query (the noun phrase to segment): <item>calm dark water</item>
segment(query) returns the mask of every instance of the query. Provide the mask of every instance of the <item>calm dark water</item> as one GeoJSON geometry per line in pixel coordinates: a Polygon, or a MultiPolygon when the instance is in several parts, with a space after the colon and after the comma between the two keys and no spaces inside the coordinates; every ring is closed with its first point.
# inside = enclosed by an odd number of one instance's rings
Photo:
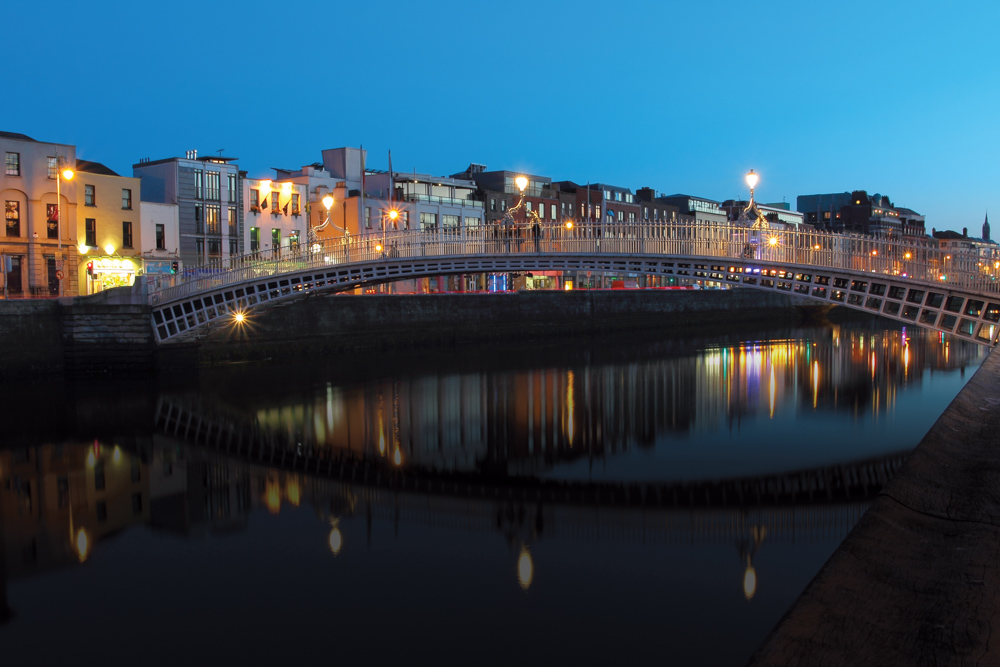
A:
{"type": "Polygon", "coordinates": [[[860,517],[880,487],[871,471],[890,471],[931,425],[982,361],[985,349],[922,332],[866,321],[808,328],[747,330],[670,338],[631,338],[344,358],[304,358],[302,363],[218,368],[144,385],[104,380],[71,385],[9,384],[0,389],[5,411],[5,446],[0,451],[0,607],[2,664],[250,664],[318,661],[375,664],[630,664],[654,660],[675,664],[742,665],[860,517]],[[872,481],[839,490],[827,472],[836,469],[872,481]],[[623,504],[617,491],[641,489],[655,500],[623,504]],[[536,488],[558,488],[564,496],[538,499],[536,488]],[[795,490],[782,494],[745,493],[775,486],[795,490]],[[302,472],[307,461],[323,472],[302,472]]]}

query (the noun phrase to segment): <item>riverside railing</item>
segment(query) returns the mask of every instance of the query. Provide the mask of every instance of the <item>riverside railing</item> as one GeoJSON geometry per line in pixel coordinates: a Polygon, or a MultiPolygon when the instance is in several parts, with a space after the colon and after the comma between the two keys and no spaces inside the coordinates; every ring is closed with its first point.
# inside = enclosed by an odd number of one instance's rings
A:
{"type": "Polygon", "coordinates": [[[788,229],[755,229],[736,223],[703,224],[664,222],[634,223],[575,223],[571,229],[562,224],[466,227],[451,229],[380,231],[358,236],[329,238],[314,243],[274,249],[228,258],[188,269],[177,275],[152,278],[148,288],[152,304],[257,279],[326,266],[388,261],[410,258],[541,254],[545,255],[662,257],[777,264],[878,274],[915,282],[987,294],[1000,292],[1000,259],[995,252],[988,256],[969,251],[943,250],[935,242],[920,240],[891,240],[859,235],[788,229]]]}

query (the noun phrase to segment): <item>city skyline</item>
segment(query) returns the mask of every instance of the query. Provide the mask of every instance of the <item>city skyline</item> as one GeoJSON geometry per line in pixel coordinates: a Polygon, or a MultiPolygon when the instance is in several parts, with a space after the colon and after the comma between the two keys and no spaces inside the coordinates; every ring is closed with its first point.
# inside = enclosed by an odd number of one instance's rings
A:
{"type": "Polygon", "coordinates": [[[312,2],[297,14],[275,12],[267,4],[248,2],[238,12],[181,1],[165,16],[158,9],[55,3],[42,13],[25,3],[7,10],[15,25],[39,25],[87,46],[74,62],[62,56],[57,67],[30,54],[38,51],[33,30],[10,34],[13,65],[0,74],[5,89],[33,91],[8,108],[3,129],[46,141],[77,145],[78,159],[99,161],[125,176],[139,159],[178,156],[193,148],[205,156],[221,149],[253,177],[273,177],[272,167],[295,169],[318,160],[322,148],[364,146],[370,168],[384,169],[391,149],[394,170],[446,175],[462,171],[470,162],[584,183],[592,181],[717,199],[746,198],[742,175],[751,167],[761,175],[758,200],[794,204],[798,195],[866,189],[927,216],[927,229],[979,232],[986,211],[1000,208],[994,189],[998,168],[988,160],[999,135],[989,114],[1000,96],[991,72],[989,28],[1000,15],[1000,8],[982,1],[955,8],[925,3],[802,7],[788,2],[758,6],[725,2],[671,9],[636,2],[614,7],[562,2],[512,4],[504,15],[473,5],[446,2],[433,8],[384,2],[377,17],[361,6],[331,7],[312,2]]]}

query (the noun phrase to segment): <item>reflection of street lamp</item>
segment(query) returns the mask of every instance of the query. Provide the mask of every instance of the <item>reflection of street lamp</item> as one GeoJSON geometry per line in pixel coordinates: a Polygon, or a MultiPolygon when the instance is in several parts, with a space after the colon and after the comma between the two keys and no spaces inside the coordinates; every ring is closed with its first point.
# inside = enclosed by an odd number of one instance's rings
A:
{"type": "Polygon", "coordinates": [[[527,546],[522,546],[517,563],[517,573],[519,583],[523,590],[527,590],[531,585],[533,578],[533,561],[529,550],[527,546]]]}

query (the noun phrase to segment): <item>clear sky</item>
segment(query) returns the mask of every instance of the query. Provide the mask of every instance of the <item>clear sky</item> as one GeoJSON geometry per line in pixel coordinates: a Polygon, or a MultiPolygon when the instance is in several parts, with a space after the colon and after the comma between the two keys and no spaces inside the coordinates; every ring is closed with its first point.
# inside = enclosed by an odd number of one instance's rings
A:
{"type": "Polygon", "coordinates": [[[742,175],[751,167],[761,174],[757,199],[769,203],[808,194],[867,189],[926,215],[928,228],[968,230],[978,237],[986,209],[995,214],[993,239],[1000,237],[1000,103],[1000,4],[997,0],[939,1],[739,2],[726,0],[589,2],[580,0],[314,2],[195,2],[13,1],[3,9],[5,61],[0,76],[5,99],[0,130],[20,132],[39,140],[76,144],[78,158],[99,161],[127,176],[137,159],[181,156],[189,149],[235,156],[252,177],[274,176],[271,167],[295,168],[318,161],[323,148],[364,145],[370,167],[384,169],[391,149],[394,169],[444,175],[462,171],[471,162],[585,183],[589,181],[722,199],[746,196],[742,175]]]}

